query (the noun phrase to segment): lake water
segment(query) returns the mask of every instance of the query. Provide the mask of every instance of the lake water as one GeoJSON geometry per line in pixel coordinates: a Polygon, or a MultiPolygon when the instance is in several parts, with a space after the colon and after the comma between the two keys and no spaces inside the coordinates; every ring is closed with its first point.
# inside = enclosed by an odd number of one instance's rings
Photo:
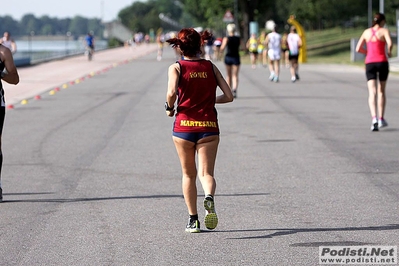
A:
{"type": "MultiPolygon", "coordinates": [[[[14,59],[30,57],[32,63],[36,63],[41,61],[45,61],[57,58],[61,58],[67,56],[75,55],[84,53],[86,48],[83,40],[58,40],[44,41],[36,40],[32,41],[24,40],[15,40],[17,47],[17,51],[14,55],[14,59]]],[[[106,40],[96,40],[95,45],[95,50],[102,50],[108,48],[108,44],[106,40]]]]}

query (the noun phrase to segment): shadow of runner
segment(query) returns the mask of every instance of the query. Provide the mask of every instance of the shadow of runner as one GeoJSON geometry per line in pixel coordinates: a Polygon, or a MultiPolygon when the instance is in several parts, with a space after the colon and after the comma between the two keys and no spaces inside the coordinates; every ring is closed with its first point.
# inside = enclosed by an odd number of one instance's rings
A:
{"type": "Polygon", "coordinates": [[[389,224],[391,225],[379,226],[355,227],[348,227],[326,228],[287,228],[265,229],[260,229],[226,230],[222,230],[217,232],[253,232],[272,231],[276,231],[275,233],[257,236],[246,237],[228,238],[231,239],[253,239],[272,238],[282,236],[290,235],[300,233],[326,232],[350,231],[376,231],[395,230],[399,230],[399,224],[389,224]]]}
{"type": "MultiPolygon", "coordinates": [[[[138,199],[143,199],[166,198],[182,198],[183,200],[183,195],[145,195],[141,196],[129,196],[107,197],[85,198],[76,198],[64,199],[60,198],[56,199],[32,199],[10,200],[4,200],[4,198],[2,203],[22,203],[26,202],[37,203],[45,202],[54,203],[62,203],[81,202],[100,201],[115,200],[138,199]]],[[[268,195],[271,193],[247,193],[243,194],[218,194],[217,197],[230,197],[247,196],[251,196],[268,195]]],[[[43,193],[5,193],[2,195],[30,195],[51,194],[55,194],[50,192],[45,192],[43,193]]],[[[198,197],[203,197],[206,195],[198,195],[198,197]]]]}

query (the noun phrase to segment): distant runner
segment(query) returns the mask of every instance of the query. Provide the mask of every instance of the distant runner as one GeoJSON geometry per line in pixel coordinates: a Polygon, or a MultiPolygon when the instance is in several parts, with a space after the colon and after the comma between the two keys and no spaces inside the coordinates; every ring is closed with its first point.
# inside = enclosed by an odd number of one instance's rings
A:
{"type": "Polygon", "coordinates": [[[85,39],[86,43],[86,47],[88,55],[88,59],[91,60],[95,50],[95,44],[94,37],[92,32],[90,32],[86,35],[85,39]]]}

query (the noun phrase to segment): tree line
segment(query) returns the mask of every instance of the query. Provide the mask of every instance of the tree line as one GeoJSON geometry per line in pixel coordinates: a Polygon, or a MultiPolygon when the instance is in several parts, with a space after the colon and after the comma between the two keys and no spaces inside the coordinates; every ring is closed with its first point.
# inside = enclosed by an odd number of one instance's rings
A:
{"type": "MultiPolygon", "coordinates": [[[[232,12],[244,37],[248,35],[249,22],[253,21],[258,23],[260,29],[264,28],[266,20],[274,20],[281,29],[287,24],[287,19],[293,14],[306,30],[320,30],[335,27],[368,27],[368,0],[286,0],[282,1],[268,0],[149,0],[135,2],[118,12],[118,20],[134,32],[148,33],[152,30],[156,31],[160,28],[166,30],[178,30],[183,27],[198,27],[209,28],[218,34],[224,34],[226,25],[223,21],[223,16],[228,9],[232,12]],[[163,20],[160,15],[163,14],[163,20]]],[[[33,34],[38,35],[66,35],[69,31],[72,36],[79,36],[85,34],[89,31],[93,31],[96,36],[102,36],[103,26],[99,18],[90,19],[79,16],[64,19],[52,18],[48,16],[36,17],[32,14],[27,14],[18,21],[9,16],[0,17],[0,32],[10,31],[14,37],[33,34]]],[[[399,5],[399,0],[385,0],[385,13],[388,25],[396,25],[396,9],[399,5]]],[[[372,0],[373,14],[379,10],[379,0],[372,0]]]]}
{"type": "MultiPolygon", "coordinates": [[[[226,25],[223,21],[223,17],[226,11],[230,10],[234,15],[244,38],[249,35],[248,30],[250,21],[257,22],[260,29],[264,29],[266,21],[273,19],[281,29],[287,28],[287,19],[293,14],[306,30],[319,30],[337,27],[367,27],[369,22],[368,11],[368,0],[287,0],[281,1],[267,0],[148,0],[144,2],[134,2],[129,6],[119,12],[119,17],[122,23],[134,31],[147,32],[151,29],[163,28],[169,30],[176,30],[180,27],[198,27],[209,28],[220,34],[224,34],[226,25]],[[158,18],[160,13],[174,20],[178,26],[163,21],[158,18]]],[[[399,6],[399,0],[384,0],[387,25],[396,25],[396,10],[399,6]]],[[[372,0],[372,8],[373,14],[379,10],[379,0],[372,0]]]]}
{"type": "Polygon", "coordinates": [[[60,19],[47,16],[36,17],[32,14],[25,14],[19,21],[9,16],[0,17],[0,31],[1,35],[5,31],[10,32],[13,37],[18,37],[32,35],[70,35],[76,37],[87,34],[89,31],[93,31],[96,36],[102,36],[103,26],[100,19],[96,18],[85,18],[80,16],[76,16],[72,18],[68,18],[60,19]]]}

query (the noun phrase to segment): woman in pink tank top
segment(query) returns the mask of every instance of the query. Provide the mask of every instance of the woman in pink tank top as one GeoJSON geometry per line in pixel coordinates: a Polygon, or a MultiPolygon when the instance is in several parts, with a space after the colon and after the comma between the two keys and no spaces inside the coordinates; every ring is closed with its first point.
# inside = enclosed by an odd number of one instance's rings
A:
{"type": "Polygon", "coordinates": [[[386,99],[385,91],[389,70],[389,66],[388,59],[391,55],[392,49],[392,41],[390,35],[389,30],[384,27],[386,23],[384,14],[378,12],[374,17],[372,27],[364,31],[357,44],[356,51],[360,53],[366,54],[365,62],[366,66],[366,75],[369,94],[369,106],[372,119],[371,131],[377,131],[381,128],[389,125],[384,118],[386,99]],[[376,113],[378,109],[379,114],[376,113]]]}

